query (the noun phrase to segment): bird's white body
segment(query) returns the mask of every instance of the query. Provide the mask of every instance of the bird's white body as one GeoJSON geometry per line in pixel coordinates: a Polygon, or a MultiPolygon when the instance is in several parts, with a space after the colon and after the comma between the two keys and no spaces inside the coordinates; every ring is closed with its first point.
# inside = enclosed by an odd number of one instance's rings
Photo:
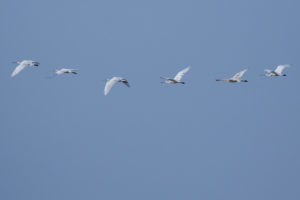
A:
{"type": "Polygon", "coordinates": [[[11,77],[13,77],[17,75],[19,73],[24,69],[27,67],[35,66],[35,67],[39,66],[39,62],[34,61],[30,60],[22,60],[24,61],[16,62],[18,65],[13,72],[12,71],[11,77]]]}
{"type": "Polygon", "coordinates": [[[104,90],[104,94],[105,96],[109,93],[111,89],[117,82],[121,82],[127,86],[127,87],[131,87],[130,86],[127,80],[121,77],[112,77],[111,79],[107,79],[106,84],[104,90]]]}
{"type": "Polygon", "coordinates": [[[61,68],[63,69],[57,70],[57,69],[53,71],[58,75],[60,75],[64,73],[68,74],[69,73],[77,74],[78,69],[77,71],[77,69],[73,69],[61,68]]]}
{"type": "Polygon", "coordinates": [[[245,69],[237,73],[232,77],[228,79],[216,79],[216,81],[223,81],[232,83],[241,82],[248,82],[247,80],[243,80],[241,79],[244,74],[248,69],[245,69]]]}
{"type": "Polygon", "coordinates": [[[188,67],[178,72],[176,76],[173,78],[160,77],[163,79],[164,79],[166,80],[160,83],[171,84],[175,84],[180,83],[184,84],[186,83],[181,81],[181,80],[185,73],[186,73],[190,70],[190,66],[188,66],[188,67]]]}
{"type": "Polygon", "coordinates": [[[275,70],[271,70],[267,69],[263,70],[267,73],[264,75],[268,77],[275,76],[285,76],[287,75],[282,73],[285,68],[290,67],[290,65],[288,64],[283,64],[285,65],[281,65],[277,66],[275,70]]]}

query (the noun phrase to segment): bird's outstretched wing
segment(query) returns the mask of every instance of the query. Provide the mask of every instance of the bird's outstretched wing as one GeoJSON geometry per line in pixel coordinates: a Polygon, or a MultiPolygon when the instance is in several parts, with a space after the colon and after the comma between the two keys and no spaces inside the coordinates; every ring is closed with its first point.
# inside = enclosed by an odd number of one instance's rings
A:
{"type": "Polygon", "coordinates": [[[184,74],[190,70],[190,66],[188,66],[188,67],[184,69],[177,73],[177,74],[174,78],[174,80],[179,81],[181,80],[184,74]]]}
{"type": "Polygon", "coordinates": [[[104,95],[106,96],[109,92],[111,89],[115,84],[116,83],[122,79],[123,78],[118,77],[114,77],[110,79],[106,82],[106,84],[104,90],[104,95]]]}
{"type": "Polygon", "coordinates": [[[15,69],[11,75],[11,77],[13,77],[22,71],[27,65],[26,63],[22,62],[15,68],[15,69]]]}
{"type": "Polygon", "coordinates": [[[286,68],[291,66],[288,64],[283,64],[285,65],[280,65],[276,67],[275,72],[278,74],[282,74],[282,71],[286,68]]]}
{"type": "Polygon", "coordinates": [[[241,78],[248,69],[244,69],[244,70],[237,73],[231,78],[235,80],[240,80],[241,78]]]}

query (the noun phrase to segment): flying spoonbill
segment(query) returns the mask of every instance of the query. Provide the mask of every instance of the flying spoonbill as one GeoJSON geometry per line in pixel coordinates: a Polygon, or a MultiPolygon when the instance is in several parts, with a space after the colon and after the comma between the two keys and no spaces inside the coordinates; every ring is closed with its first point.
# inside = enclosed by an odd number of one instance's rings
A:
{"type": "Polygon", "coordinates": [[[241,79],[244,74],[248,69],[244,69],[244,70],[235,74],[232,78],[226,79],[216,79],[216,81],[223,81],[232,83],[241,82],[249,82],[246,80],[241,80],[241,79]]]}
{"type": "Polygon", "coordinates": [[[58,75],[60,75],[64,73],[69,74],[70,73],[77,74],[78,72],[77,71],[79,70],[75,69],[71,69],[63,68],[59,70],[55,69],[54,72],[58,75]]]}
{"type": "Polygon", "coordinates": [[[36,67],[39,66],[40,63],[35,61],[29,60],[25,60],[21,61],[15,62],[12,63],[17,63],[18,65],[13,72],[12,71],[11,77],[13,77],[22,71],[25,67],[29,67],[34,66],[36,67]]]}
{"type": "Polygon", "coordinates": [[[130,87],[130,86],[127,80],[121,77],[112,77],[111,79],[107,79],[106,82],[106,84],[104,90],[104,95],[106,96],[114,85],[118,82],[122,82],[124,84],[128,87],[130,87]]]}
{"type": "Polygon", "coordinates": [[[267,69],[263,70],[267,73],[264,75],[268,77],[275,76],[287,76],[286,74],[282,74],[283,70],[288,67],[290,67],[290,65],[288,64],[285,64],[277,66],[275,70],[271,70],[267,69]]]}
{"type": "Polygon", "coordinates": [[[179,83],[184,84],[186,83],[181,81],[181,80],[184,74],[190,70],[190,66],[188,66],[188,67],[178,72],[176,76],[173,78],[160,77],[162,78],[160,79],[164,79],[166,80],[160,83],[171,84],[175,84],[179,83]]]}

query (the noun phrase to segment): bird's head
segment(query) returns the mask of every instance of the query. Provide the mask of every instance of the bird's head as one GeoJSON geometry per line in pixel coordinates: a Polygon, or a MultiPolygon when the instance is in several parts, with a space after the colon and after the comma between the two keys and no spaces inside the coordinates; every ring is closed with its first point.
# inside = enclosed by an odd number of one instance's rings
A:
{"type": "Polygon", "coordinates": [[[281,75],[284,76],[288,76],[285,74],[281,75]]]}
{"type": "Polygon", "coordinates": [[[38,62],[33,62],[33,65],[36,67],[40,65],[40,63],[38,62]]]}

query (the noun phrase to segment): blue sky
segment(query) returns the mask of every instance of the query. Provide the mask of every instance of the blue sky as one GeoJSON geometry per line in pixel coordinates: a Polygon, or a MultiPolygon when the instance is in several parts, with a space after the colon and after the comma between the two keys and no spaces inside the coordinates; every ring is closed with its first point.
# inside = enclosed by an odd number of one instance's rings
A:
{"type": "Polygon", "coordinates": [[[3,0],[0,4],[1,45],[0,89],[1,93],[0,108],[0,198],[5,200],[100,199],[112,200],[119,199],[196,199],[247,199],[298,200],[300,196],[299,186],[300,148],[299,125],[300,121],[299,68],[300,3],[296,0],[250,1],[237,0],[219,1],[214,0],[194,1],[72,1],[3,0]],[[172,76],[188,65],[192,65],[191,69],[184,77],[185,85],[161,85],[159,76],[172,76]],[[286,62],[294,65],[286,71],[289,76],[269,79],[260,76],[264,70],[286,62]],[[127,78],[132,87],[128,89],[120,84],[114,87],[108,96],[103,95],[104,80],[113,76],[121,76],[127,78]],[[13,78],[9,78],[15,66],[10,62],[31,58],[41,63],[40,67],[26,69],[13,78]],[[248,79],[249,83],[233,84],[215,82],[216,78],[230,77],[244,68],[249,69],[244,78],[248,79]],[[64,75],[49,80],[53,68],[79,68],[78,76],[64,75]]]}

